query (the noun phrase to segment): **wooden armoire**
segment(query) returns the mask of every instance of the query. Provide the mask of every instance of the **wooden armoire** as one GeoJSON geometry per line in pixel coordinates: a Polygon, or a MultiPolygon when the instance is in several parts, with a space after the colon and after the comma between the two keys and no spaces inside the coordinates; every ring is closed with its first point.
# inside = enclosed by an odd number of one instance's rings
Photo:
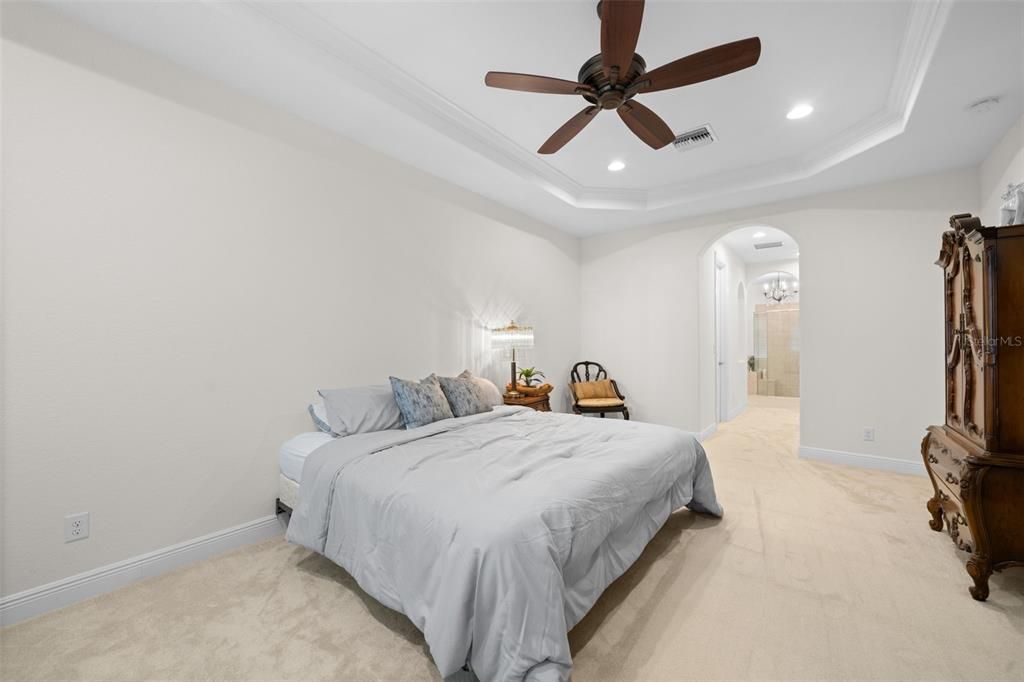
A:
{"type": "Polygon", "coordinates": [[[988,582],[992,572],[1013,566],[1024,566],[1024,225],[994,228],[982,226],[979,219],[964,213],[950,218],[951,229],[943,234],[939,264],[945,275],[945,425],[930,426],[922,444],[922,453],[935,493],[927,504],[932,530],[941,531],[944,525],[958,548],[971,554],[966,567],[974,583],[969,592],[977,600],[984,601],[989,595],[988,582]]]}

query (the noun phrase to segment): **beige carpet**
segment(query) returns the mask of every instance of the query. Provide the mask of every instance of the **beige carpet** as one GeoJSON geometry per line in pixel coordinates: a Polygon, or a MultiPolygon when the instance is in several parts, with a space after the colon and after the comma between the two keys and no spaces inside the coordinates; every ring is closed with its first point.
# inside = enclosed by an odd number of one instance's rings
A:
{"type": "MultiPolygon", "coordinates": [[[[959,680],[1024,680],[1024,569],[995,576],[989,603],[971,601],[962,558],[945,535],[929,531],[924,503],[930,491],[927,479],[803,462],[795,456],[798,416],[793,399],[762,399],[706,443],[726,517],[720,521],[681,512],[673,516],[634,567],[613,586],[571,635],[578,680],[784,679],[959,680]]],[[[406,619],[368,598],[340,567],[274,539],[3,630],[2,680],[43,679],[139,680],[154,679],[430,680],[438,677],[419,633],[406,619]]]]}

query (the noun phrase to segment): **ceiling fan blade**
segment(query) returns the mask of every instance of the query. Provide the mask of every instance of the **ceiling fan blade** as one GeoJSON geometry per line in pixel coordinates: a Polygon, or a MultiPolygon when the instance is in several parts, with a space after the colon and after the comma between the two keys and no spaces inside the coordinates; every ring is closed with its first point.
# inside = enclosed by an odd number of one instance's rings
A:
{"type": "Polygon", "coordinates": [[[636,101],[628,101],[621,105],[617,110],[620,117],[633,133],[652,148],[659,149],[673,142],[676,137],[667,124],[656,114],[648,108],[636,101]]]}
{"type": "Polygon", "coordinates": [[[630,69],[636,48],[642,23],[644,4],[644,0],[601,0],[601,50],[603,66],[606,75],[613,84],[624,80],[630,69]]]}
{"type": "Polygon", "coordinates": [[[566,122],[538,149],[538,154],[551,154],[556,152],[572,139],[589,124],[600,110],[598,106],[591,106],[584,109],[566,122]]]}
{"type": "Polygon", "coordinates": [[[641,76],[634,85],[636,92],[651,92],[675,88],[705,81],[733,73],[757,64],[761,51],[761,42],[757,36],[708,49],[671,62],[641,76]]]}
{"type": "Polygon", "coordinates": [[[551,94],[591,94],[595,92],[591,86],[572,81],[549,77],[526,74],[493,71],[487,73],[485,77],[485,84],[490,87],[529,92],[551,94]]]}

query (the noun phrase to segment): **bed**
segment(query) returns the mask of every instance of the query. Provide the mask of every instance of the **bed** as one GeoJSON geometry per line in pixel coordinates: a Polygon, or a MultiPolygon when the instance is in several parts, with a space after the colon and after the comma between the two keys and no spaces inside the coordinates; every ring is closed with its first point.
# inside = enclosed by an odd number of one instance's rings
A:
{"type": "Polygon", "coordinates": [[[405,615],[422,631],[441,675],[449,676],[468,665],[481,680],[568,680],[572,667],[567,633],[590,609],[607,586],[626,571],[673,511],[683,508],[721,516],[706,455],[692,434],[658,425],[537,412],[527,408],[503,406],[486,413],[440,421],[414,429],[373,432],[326,440],[305,455],[286,539],[317,552],[344,567],[370,596],[405,615]]]}

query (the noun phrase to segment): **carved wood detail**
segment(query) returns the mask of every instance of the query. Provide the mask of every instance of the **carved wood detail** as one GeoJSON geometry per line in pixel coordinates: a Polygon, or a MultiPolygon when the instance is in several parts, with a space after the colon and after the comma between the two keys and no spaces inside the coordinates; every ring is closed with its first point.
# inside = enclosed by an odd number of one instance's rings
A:
{"type": "MultiPolygon", "coordinates": [[[[946,410],[949,421],[954,424],[960,424],[961,420],[956,407],[956,370],[959,362],[960,346],[960,337],[956,330],[955,323],[953,319],[955,283],[956,279],[955,274],[959,269],[958,265],[959,261],[954,260],[955,266],[948,270],[945,278],[946,300],[946,349],[947,353],[946,362],[947,377],[946,384],[946,410]]],[[[951,234],[945,232],[944,237],[951,234]]]]}
{"type": "Polygon", "coordinates": [[[960,353],[958,362],[963,366],[964,378],[963,418],[966,431],[979,438],[983,437],[982,431],[978,426],[974,418],[975,366],[973,360],[981,341],[981,335],[976,323],[973,301],[974,275],[973,261],[962,232],[957,234],[957,246],[961,255],[960,261],[961,265],[962,283],[960,325],[958,331],[960,353]]]}

